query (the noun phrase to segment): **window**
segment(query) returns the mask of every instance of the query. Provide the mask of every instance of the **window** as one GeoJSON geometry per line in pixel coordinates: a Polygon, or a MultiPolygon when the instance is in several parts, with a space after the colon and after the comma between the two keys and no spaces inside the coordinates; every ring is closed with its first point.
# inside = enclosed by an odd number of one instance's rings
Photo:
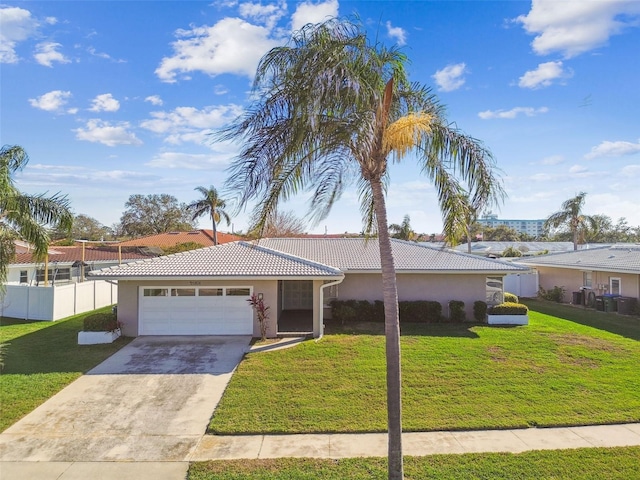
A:
{"type": "Polygon", "coordinates": [[[592,272],[583,272],[583,286],[592,288],[592,272]]]}
{"type": "Polygon", "coordinates": [[[199,296],[222,296],[223,294],[223,289],[221,288],[200,288],[199,291],[199,296]]]}
{"type": "Polygon", "coordinates": [[[195,288],[174,288],[172,289],[171,290],[171,296],[174,297],[178,296],[183,297],[191,297],[195,296],[195,292],[196,292],[195,288]]]}
{"type": "Polygon", "coordinates": [[[610,292],[608,293],[615,295],[621,295],[621,279],[617,277],[610,277],[610,292]]]}
{"type": "MultiPolygon", "coordinates": [[[[51,267],[48,271],[48,280],[52,282],[56,281],[71,280],[71,275],[70,268],[51,269],[51,267]]],[[[45,273],[44,269],[38,269],[36,277],[37,282],[44,282],[45,278],[45,273]]]]}
{"type": "Polygon", "coordinates": [[[28,283],[28,271],[25,270],[21,270],[20,273],[20,283],[28,283]]]}
{"type": "Polygon", "coordinates": [[[503,277],[486,277],[486,302],[489,304],[498,304],[503,302],[503,277]]]}
{"type": "Polygon", "coordinates": [[[226,295],[229,296],[250,296],[250,288],[227,288],[226,291],[226,295]]]}
{"type": "Polygon", "coordinates": [[[168,296],[168,289],[166,288],[145,288],[143,294],[143,296],[147,297],[168,296]]]}

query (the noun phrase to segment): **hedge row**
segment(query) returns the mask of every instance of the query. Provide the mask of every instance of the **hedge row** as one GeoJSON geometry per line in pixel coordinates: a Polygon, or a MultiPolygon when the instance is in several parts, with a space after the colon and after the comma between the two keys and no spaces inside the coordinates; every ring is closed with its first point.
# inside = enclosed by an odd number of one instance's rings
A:
{"type": "Polygon", "coordinates": [[[95,332],[96,331],[112,331],[117,329],[118,327],[117,317],[115,313],[98,313],[92,314],[84,318],[83,323],[83,330],[95,332]]]}
{"type": "MultiPolygon", "coordinates": [[[[384,322],[384,305],[382,301],[371,302],[360,300],[334,300],[331,304],[331,311],[333,319],[342,323],[348,322],[356,320],[361,321],[384,322]]],[[[448,321],[442,314],[442,305],[436,301],[399,301],[399,319],[401,323],[434,323],[448,321]]],[[[464,302],[450,301],[451,321],[465,321],[464,302]]]]}
{"type": "Polygon", "coordinates": [[[487,312],[492,315],[526,315],[528,312],[528,307],[523,304],[512,302],[504,302],[506,303],[499,304],[492,307],[487,312]]]}

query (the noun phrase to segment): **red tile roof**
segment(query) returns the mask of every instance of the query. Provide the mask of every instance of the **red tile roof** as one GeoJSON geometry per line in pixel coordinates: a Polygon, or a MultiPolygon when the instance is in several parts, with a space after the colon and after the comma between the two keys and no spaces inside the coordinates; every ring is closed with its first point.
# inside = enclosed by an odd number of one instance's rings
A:
{"type": "MultiPolygon", "coordinates": [[[[73,262],[82,260],[83,256],[82,249],[82,245],[78,246],[53,246],[49,248],[48,262],[73,262]]],[[[118,261],[119,255],[117,246],[106,246],[108,247],[96,246],[85,246],[84,257],[86,263],[102,261],[118,261]]],[[[140,251],[140,249],[134,248],[123,248],[121,255],[123,261],[138,260],[158,256],[152,253],[140,251]]],[[[17,253],[15,259],[10,263],[15,264],[22,264],[35,263],[32,252],[26,253],[17,253]]]]}
{"type": "MultiPolygon", "coordinates": [[[[118,245],[125,246],[144,246],[171,247],[180,244],[193,242],[200,244],[204,247],[213,246],[214,244],[212,230],[201,229],[188,232],[171,232],[148,236],[122,242],[118,245]]],[[[224,232],[218,232],[218,243],[221,244],[242,240],[242,237],[224,232]]]]}

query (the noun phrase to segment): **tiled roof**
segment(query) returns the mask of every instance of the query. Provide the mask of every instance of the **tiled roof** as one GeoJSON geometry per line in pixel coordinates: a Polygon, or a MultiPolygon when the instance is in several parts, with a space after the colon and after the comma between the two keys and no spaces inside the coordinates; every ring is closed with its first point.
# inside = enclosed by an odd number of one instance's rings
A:
{"type": "MultiPolygon", "coordinates": [[[[550,252],[563,252],[573,250],[573,242],[544,242],[504,241],[480,241],[471,243],[471,247],[472,253],[479,254],[500,254],[506,249],[511,247],[521,251],[525,255],[532,254],[545,251],[550,252]]],[[[465,243],[455,246],[454,250],[462,252],[467,252],[468,245],[465,243]]]]}
{"type": "MultiPolygon", "coordinates": [[[[120,246],[144,246],[171,247],[180,244],[194,242],[206,247],[214,245],[213,234],[212,230],[201,229],[187,232],[170,232],[144,237],[122,242],[120,242],[120,246]]],[[[218,244],[222,244],[242,240],[240,236],[222,232],[218,232],[218,244]]]]}
{"type": "Polygon", "coordinates": [[[618,245],[567,252],[534,257],[516,260],[517,263],[535,266],[552,266],[562,268],[585,270],[594,270],[624,273],[640,274],[640,244],[618,244],[618,245]]]}
{"type": "MultiPolygon", "coordinates": [[[[48,259],[49,262],[63,262],[72,263],[76,261],[82,260],[83,256],[82,250],[82,246],[53,246],[49,248],[48,259]]],[[[92,247],[86,246],[84,253],[85,263],[98,262],[109,262],[118,261],[120,257],[117,247],[92,247]]],[[[122,249],[121,257],[122,261],[127,261],[145,259],[154,256],[147,253],[141,252],[137,249],[122,249]]],[[[15,259],[10,263],[15,264],[27,264],[34,263],[33,255],[32,251],[27,253],[17,253],[15,259]]]]}
{"type": "Polygon", "coordinates": [[[92,276],[115,278],[173,278],[196,277],[313,277],[341,277],[342,273],[338,269],[308,260],[245,242],[233,242],[227,244],[204,248],[128,264],[92,272],[92,276]]]}
{"type": "MultiPolygon", "coordinates": [[[[279,239],[260,239],[259,245],[272,249],[284,252],[338,268],[344,271],[381,271],[379,248],[377,239],[350,238],[332,239],[281,238],[279,239]]],[[[393,239],[392,244],[392,250],[397,271],[462,272],[478,271],[515,272],[529,269],[511,263],[477,256],[430,248],[416,243],[393,239]]]]}

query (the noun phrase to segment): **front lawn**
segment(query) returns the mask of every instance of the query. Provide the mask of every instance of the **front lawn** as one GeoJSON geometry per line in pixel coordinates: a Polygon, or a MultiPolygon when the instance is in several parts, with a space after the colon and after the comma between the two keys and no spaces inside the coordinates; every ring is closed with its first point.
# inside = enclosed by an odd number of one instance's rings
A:
{"type": "MultiPolygon", "coordinates": [[[[404,457],[405,480],[414,480],[432,478],[442,480],[500,480],[552,480],[601,480],[639,480],[638,459],[640,455],[640,447],[606,449],[602,448],[547,451],[531,451],[518,454],[494,453],[451,455],[436,455],[424,457],[404,457]]],[[[341,480],[345,479],[356,480],[387,479],[387,461],[381,458],[361,458],[334,460],[302,459],[289,459],[259,460],[217,461],[195,463],[190,466],[188,480],[341,480]]]]}
{"type": "MultiPolygon", "coordinates": [[[[122,337],[112,344],[78,346],[77,341],[77,334],[82,328],[83,317],[95,312],[88,312],[83,314],[54,322],[34,321],[0,318],[0,366],[2,374],[0,378],[0,431],[4,430],[84,373],[98,364],[132,340],[122,337]]],[[[111,306],[96,311],[109,311],[111,306]]]]}
{"type": "MultiPolygon", "coordinates": [[[[403,326],[402,340],[403,410],[403,429],[409,431],[514,428],[533,426],[557,426],[633,422],[640,421],[640,319],[599,312],[586,312],[581,309],[531,302],[530,326],[503,328],[483,325],[441,324],[403,326]]],[[[360,330],[348,333],[338,331],[318,341],[310,340],[292,349],[248,354],[234,375],[210,424],[210,432],[220,434],[341,432],[386,432],[385,362],[383,329],[378,325],[374,334],[360,330]]]]}

